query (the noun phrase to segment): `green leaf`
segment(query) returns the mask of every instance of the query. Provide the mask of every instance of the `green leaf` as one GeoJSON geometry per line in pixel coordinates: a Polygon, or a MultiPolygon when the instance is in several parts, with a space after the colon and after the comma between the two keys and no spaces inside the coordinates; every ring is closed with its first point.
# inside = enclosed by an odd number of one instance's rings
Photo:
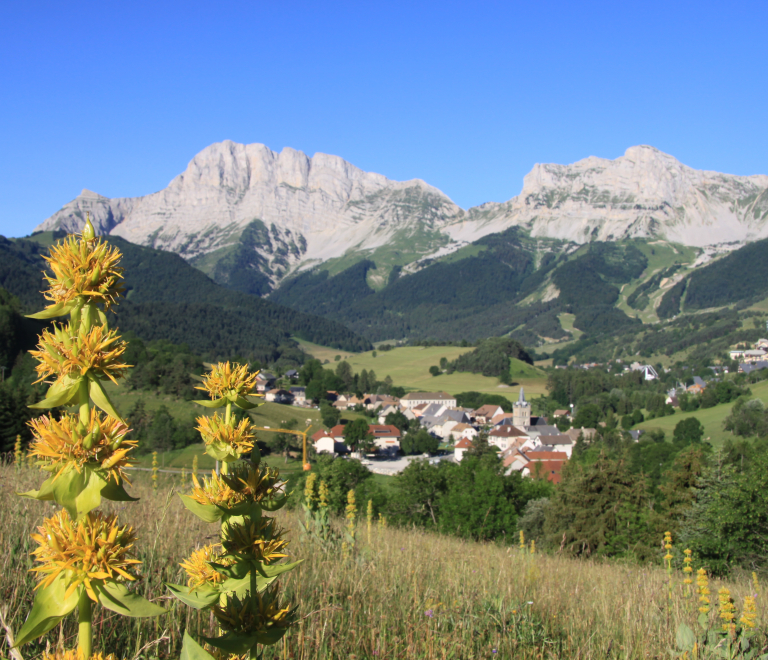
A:
{"type": "Polygon", "coordinates": [[[257,407],[263,404],[262,403],[252,402],[249,401],[242,396],[238,396],[234,403],[239,407],[244,410],[249,410],[257,407]]]}
{"type": "Polygon", "coordinates": [[[63,316],[71,311],[74,305],[72,302],[66,303],[59,302],[54,305],[34,314],[26,315],[27,318],[38,319],[48,319],[63,316]]]}
{"type": "Polygon", "coordinates": [[[138,501],[139,498],[132,497],[126,492],[122,481],[118,482],[111,478],[107,478],[107,482],[101,491],[101,496],[106,499],[112,501],[124,502],[131,501],[138,501]]]}
{"type": "Polygon", "coordinates": [[[201,646],[185,631],[184,633],[182,650],[181,651],[180,660],[215,660],[214,656],[210,654],[201,646]]]}
{"type": "MultiPolygon", "coordinates": [[[[230,594],[234,593],[238,598],[243,599],[250,590],[250,574],[249,574],[242,578],[229,578],[221,583],[221,592],[224,593],[230,594]]],[[[261,576],[257,576],[257,590],[262,592],[258,585],[258,578],[261,576]]]]}
{"type": "Polygon", "coordinates": [[[259,642],[256,634],[240,634],[229,632],[220,637],[214,638],[201,637],[205,642],[229,653],[238,654],[243,654],[247,652],[259,642]]]}
{"type": "Polygon", "coordinates": [[[296,567],[304,561],[304,558],[291,563],[281,564],[275,564],[267,566],[262,566],[259,572],[266,577],[273,578],[296,567]]]}
{"type": "Polygon", "coordinates": [[[85,465],[79,473],[73,466],[67,466],[52,483],[53,499],[61,506],[65,508],[73,519],[77,518],[99,506],[101,501],[101,491],[105,485],[105,479],[85,465]]]}
{"type": "Polygon", "coordinates": [[[28,408],[39,409],[46,409],[66,405],[70,403],[73,398],[77,397],[79,385],[79,379],[69,384],[57,381],[48,389],[45,400],[29,405],[28,408]]]}
{"type": "Polygon", "coordinates": [[[206,505],[201,504],[190,497],[182,494],[178,494],[187,509],[189,510],[199,518],[205,522],[211,523],[219,521],[224,514],[223,510],[215,505],[212,504],[206,505]]]}
{"type": "Polygon", "coordinates": [[[117,412],[114,407],[106,392],[103,388],[99,380],[94,376],[90,374],[88,375],[89,385],[89,395],[96,405],[110,416],[124,423],[121,417],[117,412]]]}
{"type": "Polygon", "coordinates": [[[219,461],[233,462],[239,459],[239,457],[228,445],[223,448],[218,448],[213,445],[207,445],[205,451],[206,454],[219,461]]]}
{"type": "Polygon", "coordinates": [[[54,475],[45,480],[38,491],[30,491],[21,493],[17,493],[17,495],[43,501],[54,501],[54,496],[52,486],[54,475]]]}
{"type": "Polygon", "coordinates": [[[249,558],[238,563],[225,565],[212,562],[208,562],[209,566],[226,577],[233,579],[239,580],[249,576],[254,564],[249,558]]]}
{"type": "Polygon", "coordinates": [[[282,497],[270,500],[263,500],[260,504],[263,510],[272,512],[280,509],[286,504],[289,496],[285,495],[282,497]]]}
{"type": "Polygon", "coordinates": [[[696,641],[694,632],[684,623],[680,623],[677,629],[676,638],[678,649],[682,651],[687,651],[692,649],[696,641]]]}
{"type": "Polygon", "coordinates": [[[137,618],[152,617],[166,613],[165,609],[136,594],[129,592],[125,584],[108,581],[104,581],[99,584],[93,580],[92,584],[97,597],[101,605],[108,609],[125,616],[137,618]]]}
{"type": "Polygon", "coordinates": [[[205,407],[212,408],[220,408],[226,404],[226,399],[220,398],[212,401],[206,400],[196,400],[193,402],[205,407]]]}
{"type": "Polygon", "coordinates": [[[219,507],[225,514],[224,522],[235,524],[244,523],[246,517],[252,520],[257,520],[261,518],[261,511],[262,507],[259,503],[251,502],[242,502],[230,508],[223,507],[219,507]]]}
{"type": "Polygon", "coordinates": [[[84,586],[78,586],[68,598],[64,598],[67,588],[67,583],[64,572],[61,572],[48,587],[37,589],[34,604],[25,622],[19,631],[16,640],[16,648],[41,636],[57,625],[62,619],[76,608],[84,586]]]}
{"type": "Polygon", "coordinates": [[[173,595],[187,605],[195,609],[203,609],[217,603],[220,595],[219,590],[207,586],[203,587],[199,587],[193,590],[186,586],[165,583],[165,585],[173,595]]]}

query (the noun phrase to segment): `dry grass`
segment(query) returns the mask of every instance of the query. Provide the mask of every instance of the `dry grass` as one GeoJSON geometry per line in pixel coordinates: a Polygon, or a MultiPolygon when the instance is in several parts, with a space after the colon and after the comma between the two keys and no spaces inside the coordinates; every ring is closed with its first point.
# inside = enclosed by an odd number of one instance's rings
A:
{"type": "MultiPolygon", "coordinates": [[[[267,650],[265,658],[325,659],[330,658],[577,658],[584,659],[669,657],[677,621],[692,620],[691,603],[684,598],[680,575],[676,575],[672,605],[668,611],[666,574],[658,568],[574,560],[555,556],[522,554],[517,548],[468,542],[413,530],[375,529],[369,545],[364,522],[358,529],[358,548],[353,560],[344,563],[339,552],[318,550],[300,539],[296,515],[288,511],[280,515],[290,534],[292,554],[306,561],[285,580],[286,594],[300,605],[301,622],[276,648],[267,650]]],[[[152,493],[147,475],[137,476],[132,491],[142,497],[140,502],[116,506],[125,521],[133,523],[139,532],[138,554],[145,563],[141,591],[151,599],[166,598],[162,581],[182,582],[178,561],[217,532],[214,525],[204,525],[186,511],[170,491],[179,481],[161,481],[157,495],[152,493]]],[[[40,485],[39,471],[0,467],[3,507],[0,511],[0,600],[8,608],[11,626],[17,631],[30,608],[33,583],[29,575],[29,533],[54,506],[20,498],[13,492],[40,485]]],[[[166,634],[167,639],[143,652],[142,657],[177,658],[183,629],[211,634],[211,619],[169,599],[169,614],[154,620],[134,621],[97,609],[95,616],[96,647],[131,657],[141,646],[166,634]]],[[[74,616],[46,637],[53,646],[59,638],[70,639],[76,628],[74,616]]],[[[747,578],[729,582],[739,610],[745,594],[753,592],[747,578]]],[[[766,631],[766,591],[758,594],[759,626],[766,631]]],[[[45,645],[30,644],[23,650],[26,660],[38,658],[45,645]]],[[[0,653],[7,655],[7,647],[0,646],[0,653]]],[[[720,585],[712,583],[713,595],[720,585]]]]}

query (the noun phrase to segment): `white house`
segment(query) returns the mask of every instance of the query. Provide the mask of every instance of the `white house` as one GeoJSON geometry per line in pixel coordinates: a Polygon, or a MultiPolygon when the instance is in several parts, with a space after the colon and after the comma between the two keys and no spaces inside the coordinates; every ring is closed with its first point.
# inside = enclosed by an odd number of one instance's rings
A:
{"type": "Polygon", "coordinates": [[[424,403],[428,404],[435,403],[444,405],[449,408],[456,407],[456,397],[445,392],[413,392],[407,394],[400,399],[401,403],[404,407],[411,408],[424,403]]]}
{"type": "Polygon", "coordinates": [[[463,458],[465,452],[472,447],[472,442],[466,438],[462,438],[454,447],[454,460],[459,463],[463,458]]]}
{"type": "Polygon", "coordinates": [[[501,451],[505,451],[514,444],[519,439],[527,439],[528,435],[523,431],[514,426],[509,425],[497,426],[489,432],[488,439],[488,444],[498,447],[501,451]]]}

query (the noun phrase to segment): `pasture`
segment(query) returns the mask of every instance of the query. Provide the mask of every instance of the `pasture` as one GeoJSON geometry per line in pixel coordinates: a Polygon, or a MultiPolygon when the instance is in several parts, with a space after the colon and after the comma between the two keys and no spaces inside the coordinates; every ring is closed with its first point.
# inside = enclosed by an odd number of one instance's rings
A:
{"type": "MultiPolygon", "coordinates": [[[[337,546],[319,547],[301,537],[298,512],[278,512],[278,518],[288,532],[290,557],[305,562],[281,581],[288,601],[298,606],[299,622],[277,646],[265,649],[264,660],[392,659],[405,660],[487,658],[603,660],[608,657],[630,659],[671,657],[678,622],[694,620],[696,604],[682,583],[683,575],[675,569],[671,581],[660,566],[574,559],[519,550],[510,529],[510,545],[471,542],[417,530],[373,526],[369,533],[365,522],[364,503],[359,503],[356,546],[347,560],[337,546]]],[[[121,521],[135,526],[139,537],[135,550],[143,565],[137,591],[168,608],[168,613],[154,619],[129,619],[97,607],[94,613],[95,651],[114,652],[125,658],[179,658],[183,630],[196,635],[215,633],[213,619],[171,598],[162,583],[186,581],[178,563],[217,532],[217,525],[203,523],[185,510],[175,492],[190,486],[161,474],[158,491],[153,493],[147,473],[138,474],[130,491],[142,499],[132,505],[110,504],[102,508],[120,511],[121,521]]],[[[14,493],[38,486],[43,477],[38,470],[0,466],[0,494],[6,504],[0,513],[0,604],[10,631],[18,630],[30,608],[35,580],[29,572],[32,567],[30,533],[56,509],[52,504],[21,498],[14,493]]],[[[725,582],[711,581],[712,594],[723,585],[729,587],[739,612],[746,594],[757,594],[759,645],[764,645],[766,590],[761,584],[756,590],[747,574],[725,582]]],[[[47,645],[72,647],[77,629],[76,617],[70,615],[47,635],[21,649],[26,660],[39,658],[47,645]]],[[[0,655],[9,656],[3,639],[0,655]]],[[[709,616],[716,623],[716,608],[709,616]]]]}
{"type": "MultiPolygon", "coordinates": [[[[635,429],[649,430],[659,429],[664,431],[668,440],[671,440],[675,427],[680,421],[689,417],[696,417],[704,427],[704,440],[710,442],[714,448],[720,448],[727,439],[735,437],[723,429],[723,422],[730,413],[735,402],[725,404],[720,404],[708,409],[701,409],[691,412],[683,412],[677,409],[674,415],[645,421],[633,427],[635,429]]],[[[768,381],[750,385],[753,398],[761,399],[764,403],[768,403],[768,381]]]]}
{"type": "Polygon", "coordinates": [[[321,347],[304,342],[299,342],[303,349],[322,361],[329,360],[325,368],[335,368],[337,355],[348,362],[354,372],[374,370],[377,378],[382,381],[389,374],[395,385],[414,391],[445,391],[451,394],[472,391],[502,395],[513,401],[517,399],[520,384],[524,386],[527,398],[546,393],[546,376],[538,369],[517,360],[511,360],[511,374],[515,383],[512,387],[500,384],[498,379],[477,374],[461,372],[432,376],[429,372],[430,366],[439,366],[440,359],[444,357],[450,362],[462,354],[472,351],[471,347],[440,346],[434,347],[398,347],[388,351],[377,351],[377,356],[373,358],[373,352],[349,353],[321,347]]]}

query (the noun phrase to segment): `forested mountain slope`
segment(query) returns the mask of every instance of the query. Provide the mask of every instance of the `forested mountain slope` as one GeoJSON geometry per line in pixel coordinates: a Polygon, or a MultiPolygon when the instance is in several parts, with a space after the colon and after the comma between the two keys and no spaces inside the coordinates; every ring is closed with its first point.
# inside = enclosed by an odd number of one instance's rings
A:
{"type": "MultiPolygon", "coordinates": [[[[126,298],[116,310],[122,331],[133,331],[144,340],[167,339],[175,343],[186,343],[196,352],[206,357],[230,357],[235,355],[272,362],[282,355],[292,354],[299,359],[301,354],[291,336],[347,350],[366,350],[370,344],[338,322],[287,308],[276,303],[220,286],[175,254],[134,245],[118,237],[110,237],[110,241],[122,251],[125,276],[126,298]]],[[[10,240],[0,237],[0,285],[18,298],[28,312],[43,307],[41,271],[46,267],[42,257],[48,251],[40,244],[44,238],[39,236],[35,240],[25,239],[10,240]]]]}

